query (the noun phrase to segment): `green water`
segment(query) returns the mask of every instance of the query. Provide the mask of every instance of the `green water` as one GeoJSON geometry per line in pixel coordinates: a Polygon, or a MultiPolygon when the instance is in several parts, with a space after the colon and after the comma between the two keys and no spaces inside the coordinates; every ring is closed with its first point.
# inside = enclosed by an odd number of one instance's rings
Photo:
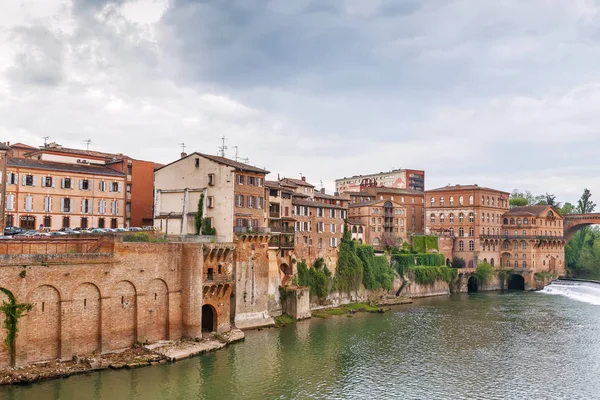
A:
{"type": "Polygon", "coordinates": [[[176,363],[133,370],[107,371],[19,387],[0,387],[0,399],[146,399],[390,399],[600,399],[600,306],[577,301],[564,297],[538,293],[489,293],[424,299],[407,306],[399,306],[384,314],[363,314],[305,321],[284,328],[247,332],[246,340],[221,351],[176,363]]]}

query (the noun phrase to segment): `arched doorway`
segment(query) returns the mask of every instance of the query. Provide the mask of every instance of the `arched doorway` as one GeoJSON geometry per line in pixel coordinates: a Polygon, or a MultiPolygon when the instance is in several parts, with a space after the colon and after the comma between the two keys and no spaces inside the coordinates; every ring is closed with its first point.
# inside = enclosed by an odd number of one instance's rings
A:
{"type": "Polygon", "coordinates": [[[509,279],[508,282],[508,289],[511,290],[518,290],[522,291],[525,290],[525,282],[523,276],[522,276],[518,274],[512,274],[509,279]]]}
{"type": "Polygon", "coordinates": [[[213,332],[217,332],[217,318],[216,313],[211,305],[206,304],[202,306],[202,331],[213,332]]]}
{"type": "Polygon", "coordinates": [[[475,276],[471,276],[468,281],[467,288],[469,293],[474,293],[478,292],[478,281],[476,277],[475,276]]]}

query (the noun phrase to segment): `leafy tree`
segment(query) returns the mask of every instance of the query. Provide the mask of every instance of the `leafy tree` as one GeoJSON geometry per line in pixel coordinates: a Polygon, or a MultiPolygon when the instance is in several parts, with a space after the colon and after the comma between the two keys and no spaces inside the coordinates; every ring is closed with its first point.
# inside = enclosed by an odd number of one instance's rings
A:
{"type": "Polygon", "coordinates": [[[511,197],[509,201],[510,206],[511,208],[516,207],[526,206],[529,204],[527,199],[523,197],[511,197]]]}
{"type": "Polygon", "coordinates": [[[465,260],[463,258],[454,256],[452,260],[452,267],[455,268],[464,268],[466,264],[465,260]]]}
{"type": "Polygon", "coordinates": [[[200,196],[197,207],[197,211],[195,215],[195,221],[196,235],[200,235],[202,230],[203,216],[203,202],[204,196],[203,192],[200,196]]]}
{"type": "Polygon", "coordinates": [[[336,286],[338,290],[345,292],[356,291],[358,290],[363,279],[363,272],[364,272],[362,263],[356,252],[355,243],[351,240],[351,236],[346,223],[345,223],[344,228],[344,233],[341,242],[338,257],[338,263],[336,273],[336,286]]]}
{"type": "Polygon", "coordinates": [[[572,204],[568,202],[565,202],[561,208],[560,207],[559,211],[561,215],[565,215],[572,214],[576,212],[576,207],[572,204]]]}
{"type": "Polygon", "coordinates": [[[596,204],[592,201],[591,200],[591,194],[590,190],[586,188],[580,199],[578,200],[578,204],[576,209],[577,213],[584,214],[588,213],[592,213],[594,211],[596,204]]]}
{"type": "Polygon", "coordinates": [[[398,237],[398,236],[391,232],[385,232],[381,237],[381,244],[384,246],[385,250],[390,251],[395,248],[398,248],[402,243],[402,239],[398,237]]]}
{"type": "Polygon", "coordinates": [[[545,204],[552,206],[558,209],[562,208],[561,207],[561,203],[556,201],[556,197],[555,195],[546,193],[545,196],[545,204]]]}

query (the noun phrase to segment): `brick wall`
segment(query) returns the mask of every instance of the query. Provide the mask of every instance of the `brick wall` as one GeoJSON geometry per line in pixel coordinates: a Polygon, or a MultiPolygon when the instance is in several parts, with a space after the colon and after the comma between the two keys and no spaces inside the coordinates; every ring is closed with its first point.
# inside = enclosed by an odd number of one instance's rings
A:
{"type": "MultiPolygon", "coordinates": [[[[112,243],[115,253],[91,254],[0,254],[0,283],[15,295],[18,303],[32,303],[33,309],[20,320],[16,346],[17,365],[59,358],[70,359],[75,354],[84,354],[96,351],[104,352],[128,347],[136,341],[154,341],[164,339],[177,339],[183,336],[196,337],[201,336],[203,248],[208,249],[217,244],[171,243],[112,243]]],[[[229,298],[232,288],[221,285],[219,292],[220,326],[229,328],[229,298]]],[[[0,367],[8,365],[9,352],[3,342],[6,332],[0,328],[0,367]]],[[[45,248],[43,241],[36,241],[32,248],[45,248]]],[[[231,271],[231,261],[225,271],[231,271]]]]}

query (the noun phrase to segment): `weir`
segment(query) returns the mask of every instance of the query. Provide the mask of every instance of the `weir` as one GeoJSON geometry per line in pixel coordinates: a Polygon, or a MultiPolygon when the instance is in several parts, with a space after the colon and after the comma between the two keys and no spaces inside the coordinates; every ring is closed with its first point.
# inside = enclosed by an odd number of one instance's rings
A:
{"type": "Polygon", "coordinates": [[[554,295],[560,295],[579,301],[600,306],[600,282],[591,280],[566,279],[562,278],[554,281],[552,283],[538,293],[542,293],[554,295]]]}

